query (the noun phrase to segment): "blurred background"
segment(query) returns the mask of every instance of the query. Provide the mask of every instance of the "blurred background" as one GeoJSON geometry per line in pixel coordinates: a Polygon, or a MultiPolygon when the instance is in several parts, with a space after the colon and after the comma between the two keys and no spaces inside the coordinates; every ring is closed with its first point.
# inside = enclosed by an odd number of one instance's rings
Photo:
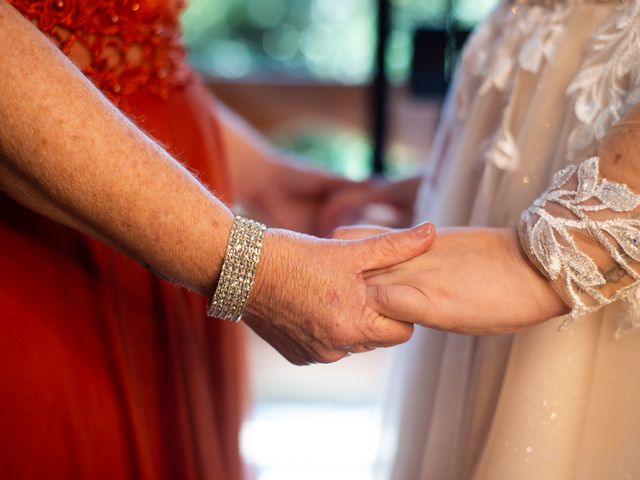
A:
{"type": "MultiPolygon", "coordinates": [[[[414,174],[427,156],[440,113],[440,107],[461,48],[469,32],[493,7],[498,0],[191,0],[182,21],[191,61],[202,73],[214,94],[284,149],[300,154],[306,161],[353,179],[362,179],[378,173],[396,178],[414,174]]],[[[377,351],[348,358],[334,366],[292,367],[259,339],[249,337],[253,408],[242,435],[243,451],[258,480],[371,480],[384,472],[392,451],[378,451],[385,433],[382,423],[381,405],[390,362],[389,352],[377,351]]]]}

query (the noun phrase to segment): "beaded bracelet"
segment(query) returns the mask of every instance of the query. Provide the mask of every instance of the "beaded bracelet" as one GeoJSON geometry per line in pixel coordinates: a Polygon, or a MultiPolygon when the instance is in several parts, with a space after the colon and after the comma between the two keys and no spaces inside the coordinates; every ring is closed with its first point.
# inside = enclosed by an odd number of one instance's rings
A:
{"type": "Polygon", "coordinates": [[[236,323],[240,321],[253,286],[254,278],[262,249],[266,226],[262,224],[238,215],[234,221],[231,231],[222,268],[217,286],[210,303],[207,312],[209,316],[231,321],[236,323]]]}

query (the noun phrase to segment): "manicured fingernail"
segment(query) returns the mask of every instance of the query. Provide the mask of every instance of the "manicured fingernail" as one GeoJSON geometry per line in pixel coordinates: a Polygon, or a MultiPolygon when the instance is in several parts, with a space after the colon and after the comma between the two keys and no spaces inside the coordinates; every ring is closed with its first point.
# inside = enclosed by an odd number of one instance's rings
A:
{"type": "Polygon", "coordinates": [[[413,228],[413,232],[419,236],[427,237],[431,235],[433,233],[434,229],[434,228],[433,224],[427,222],[422,224],[421,224],[413,228]]]}

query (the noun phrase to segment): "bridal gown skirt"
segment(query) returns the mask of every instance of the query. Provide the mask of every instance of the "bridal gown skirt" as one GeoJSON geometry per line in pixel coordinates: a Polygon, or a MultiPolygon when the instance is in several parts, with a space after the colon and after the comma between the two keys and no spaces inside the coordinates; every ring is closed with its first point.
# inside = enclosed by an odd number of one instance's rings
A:
{"type": "MultiPolygon", "coordinates": [[[[386,477],[395,480],[503,480],[640,479],[640,332],[620,325],[619,307],[614,305],[559,332],[559,318],[513,336],[475,337],[418,329],[411,341],[396,352],[386,418],[388,435],[383,454],[392,466],[386,477]]],[[[463,54],[455,86],[449,96],[427,167],[418,203],[418,221],[429,219],[438,225],[515,226],[521,211],[546,189],[553,173],[568,163],[581,161],[595,152],[597,141],[619,117],[640,100],[640,19],[637,2],[558,1],[552,2],[502,2],[473,35],[463,54]]]]}

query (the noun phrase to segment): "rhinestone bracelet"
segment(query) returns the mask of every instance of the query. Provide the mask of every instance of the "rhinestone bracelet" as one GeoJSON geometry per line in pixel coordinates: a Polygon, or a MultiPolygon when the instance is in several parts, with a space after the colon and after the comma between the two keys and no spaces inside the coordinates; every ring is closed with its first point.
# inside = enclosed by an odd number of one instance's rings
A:
{"type": "Polygon", "coordinates": [[[217,287],[209,305],[208,312],[209,316],[231,321],[236,323],[240,321],[253,286],[254,278],[261,253],[266,226],[262,224],[237,215],[232,226],[225,256],[217,287]]]}

